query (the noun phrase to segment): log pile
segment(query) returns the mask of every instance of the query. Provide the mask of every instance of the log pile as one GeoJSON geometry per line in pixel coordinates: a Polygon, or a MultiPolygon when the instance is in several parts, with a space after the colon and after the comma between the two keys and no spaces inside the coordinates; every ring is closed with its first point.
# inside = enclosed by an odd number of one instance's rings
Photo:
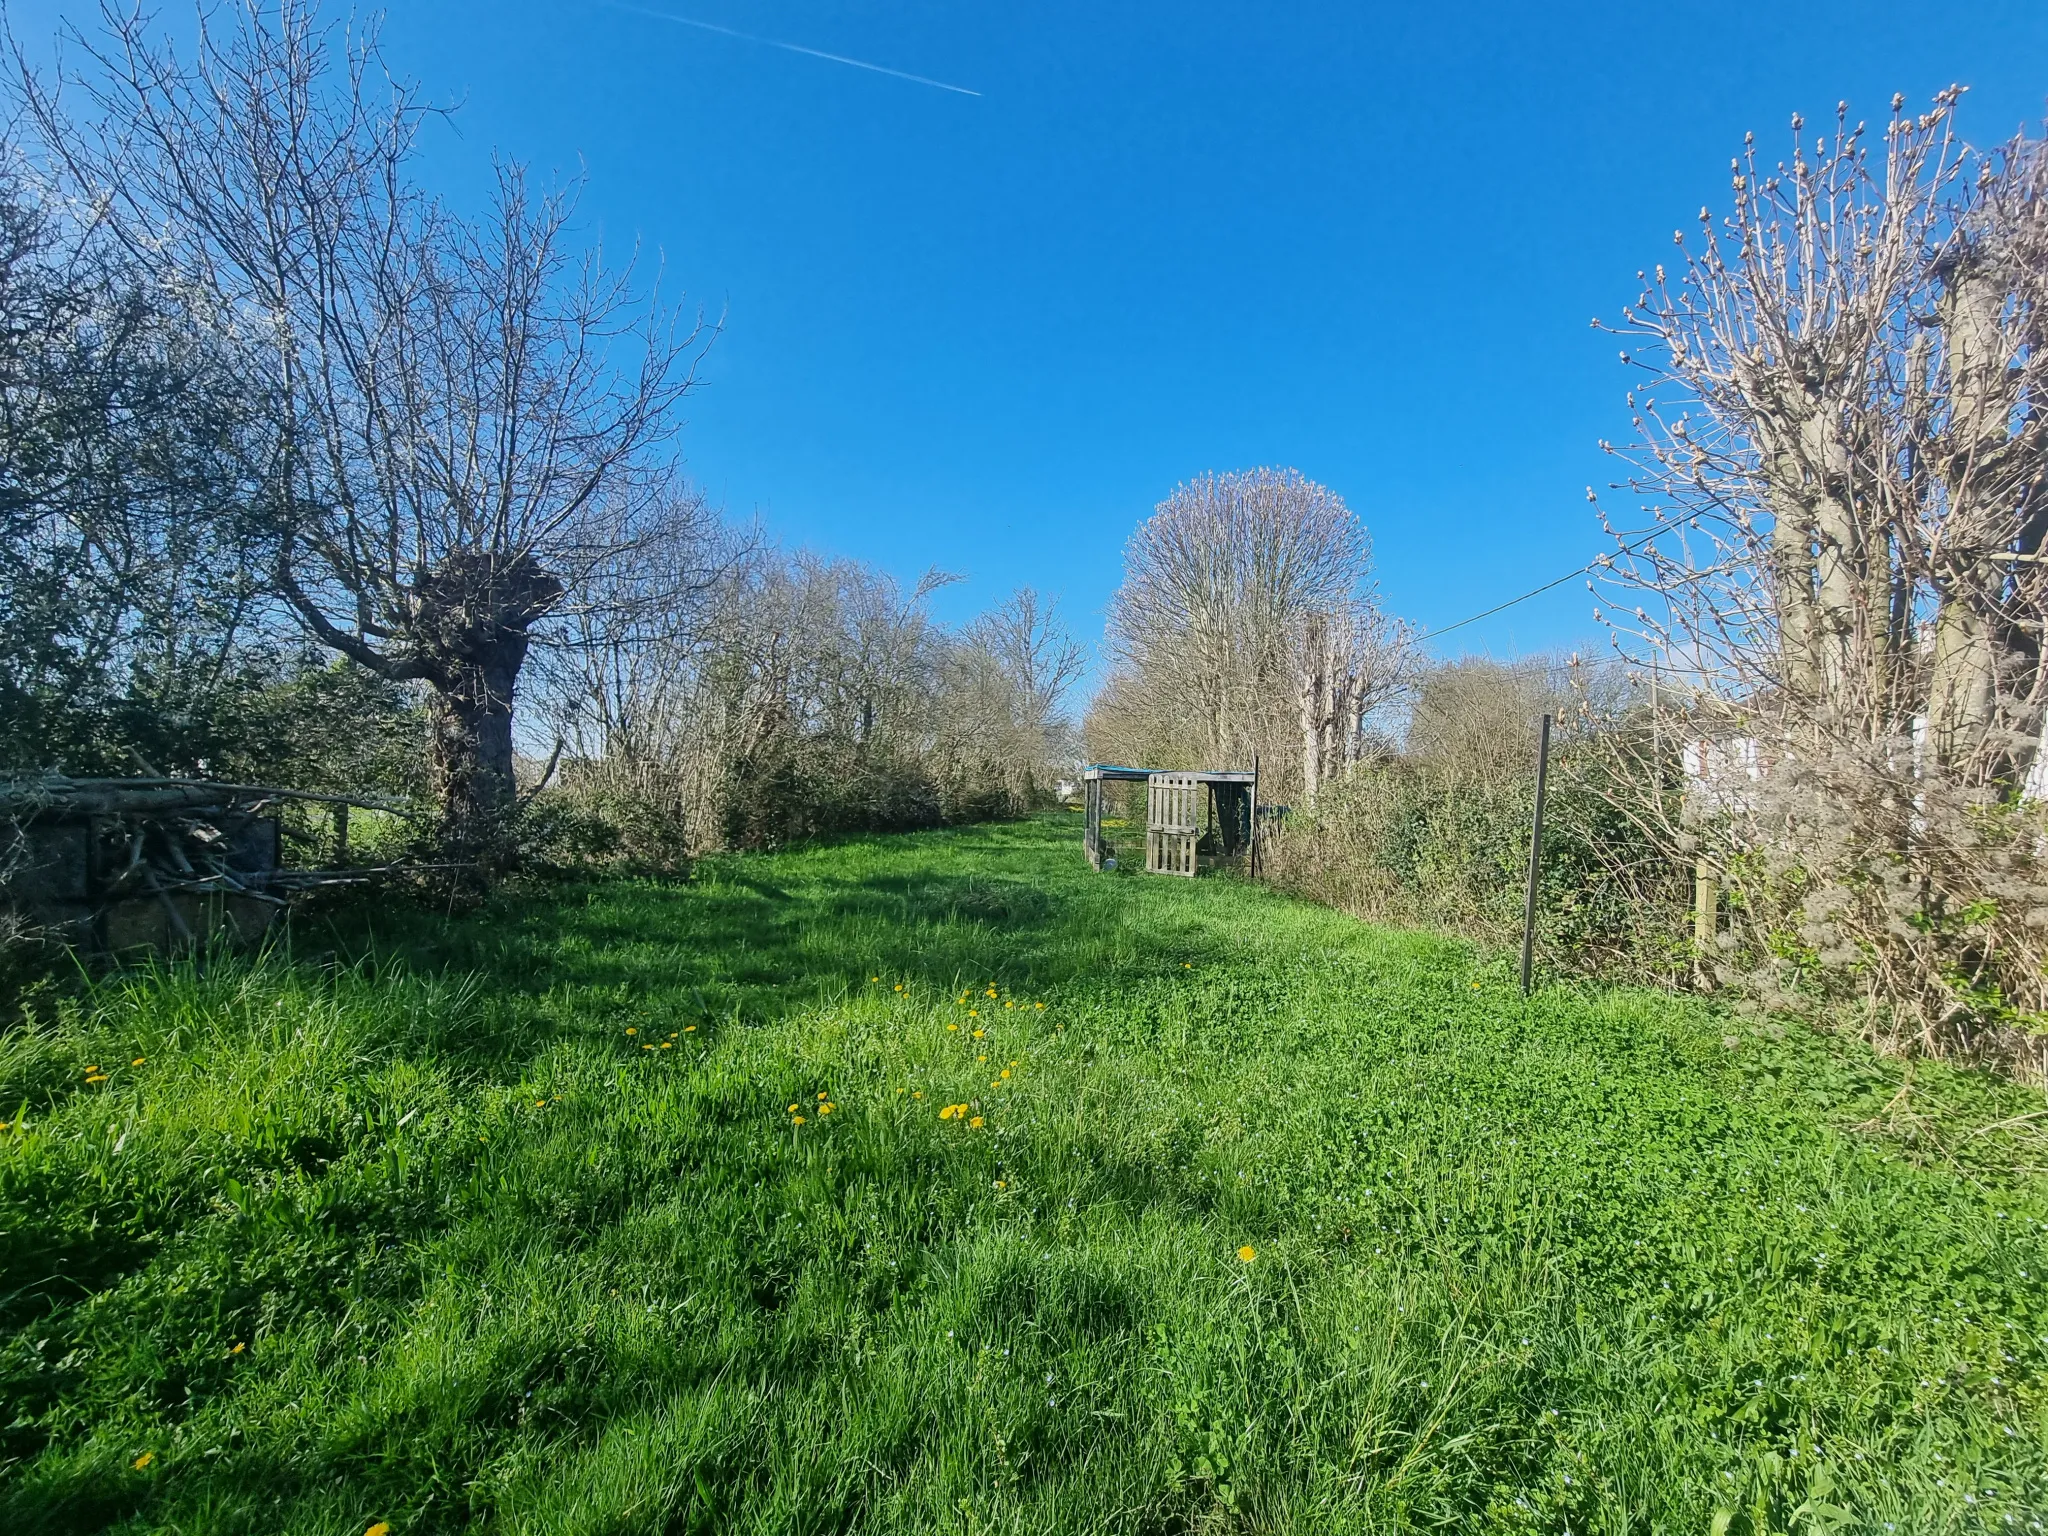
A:
{"type": "Polygon", "coordinates": [[[263,933],[296,893],[372,878],[377,868],[287,869],[281,861],[279,808],[292,801],[333,805],[339,831],[349,805],[407,814],[402,805],[375,799],[170,777],[91,779],[48,775],[0,782],[0,893],[18,925],[62,941],[107,949],[186,946],[225,932],[248,938],[263,933]]]}

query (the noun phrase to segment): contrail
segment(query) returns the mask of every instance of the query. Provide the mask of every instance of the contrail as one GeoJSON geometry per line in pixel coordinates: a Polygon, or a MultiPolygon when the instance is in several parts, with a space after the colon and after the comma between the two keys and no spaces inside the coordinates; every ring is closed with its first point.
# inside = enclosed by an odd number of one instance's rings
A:
{"type": "Polygon", "coordinates": [[[842,64],[958,94],[980,98],[981,92],[941,81],[789,42],[761,37],[716,24],[624,3],[619,0],[598,0],[612,9],[700,29],[736,39],[842,64]]]}

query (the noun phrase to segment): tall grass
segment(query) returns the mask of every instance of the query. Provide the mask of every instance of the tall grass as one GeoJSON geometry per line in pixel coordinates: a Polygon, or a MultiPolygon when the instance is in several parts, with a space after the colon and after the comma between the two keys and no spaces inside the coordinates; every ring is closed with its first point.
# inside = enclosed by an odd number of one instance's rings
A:
{"type": "Polygon", "coordinates": [[[1240,883],[1089,875],[1069,827],[1041,821],[710,862],[688,887],[621,881],[348,942],[339,958],[208,959],[41,993],[0,1043],[0,1507],[17,1529],[217,1532],[658,1531],[1692,1530],[2031,1529],[2048,1503],[2048,1221],[2032,1095],[1925,1063],[1908,1070],[1843,1041],[1734,1026],[1703,1006],[1635,992],[1553,988],[1524,1005],[1485,956],[1448,940],[1388,932],[1240,883]]]}

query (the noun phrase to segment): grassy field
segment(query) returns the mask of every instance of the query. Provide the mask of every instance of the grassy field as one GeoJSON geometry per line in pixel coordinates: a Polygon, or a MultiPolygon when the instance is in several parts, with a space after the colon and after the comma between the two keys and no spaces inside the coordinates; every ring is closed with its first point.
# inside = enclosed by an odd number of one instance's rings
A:
{"type": "Polygon", "coordinates": [[[686,886],[619,882],[510,902],[453,923],[390,912],[372,935],[296,934],[296,951],[47,989],[0,1046],[0,1507],[6,1529],[210,1533],[1053,1531],[2042,1531],[2048,1500],[2048,1198],[2039,1095],[1649,994],[1556,986],[1523,1003],[1505,966],[1441,938],[1381,931],[1238,883],[1089,874],[1071,822],[1042,821],[711,862],[686,886]]]}

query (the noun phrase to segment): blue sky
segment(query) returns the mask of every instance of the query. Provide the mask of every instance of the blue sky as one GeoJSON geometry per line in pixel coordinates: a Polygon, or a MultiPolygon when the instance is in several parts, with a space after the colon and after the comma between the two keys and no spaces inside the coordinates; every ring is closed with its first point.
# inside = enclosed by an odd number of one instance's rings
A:
{"type": "MultiPolygon", "coordinates": [[[[1678,226],[1725,200],[1728,160],[1748,128],[1773,147],[1795,108],[1820,119],[1843,97],[1875,122],[1895,89],[1919,101],[1953,80],[1969,84],[1963,128],[1986,140],[2041,119],[2048,94],[2048,2],[1971,3],[1689,7],[1578,5],[853,4],[819,0],[408,0],[387,15],[391,59],[459,113],[432,137],[423,175],[461,201],[482,187],[493,152],[586,179],[583,221],[621,255],[637,240],[692,302],[726,318],[682,439],[692,474],[735,516],[758,514],[783,540],[872,560],[907,578],[933,564],[970,578],[939,595],[943,615],[958,618],[1025,582],[1057,595],[1077,632],[1095,640],[1128,532],[1175,483],[1203,470],[1289,464],[1340,491],[1373,529],[1387,605],[1422,625],[1444,625],[1593,557],[1602,547],[1583,489],[1609,477],[1596,440],[1626,431],[1623,370],[1588,318],[1615,315],[1678,226]],[[659,18],[665,12],[978,91],[972,96],[659,18]]],[[[1446,639],[1444,652],[1605,647],[1576,583],[1446,639]]],[[[12,0],[17,33],[45,39],[68,7],[12,0]]]]}

